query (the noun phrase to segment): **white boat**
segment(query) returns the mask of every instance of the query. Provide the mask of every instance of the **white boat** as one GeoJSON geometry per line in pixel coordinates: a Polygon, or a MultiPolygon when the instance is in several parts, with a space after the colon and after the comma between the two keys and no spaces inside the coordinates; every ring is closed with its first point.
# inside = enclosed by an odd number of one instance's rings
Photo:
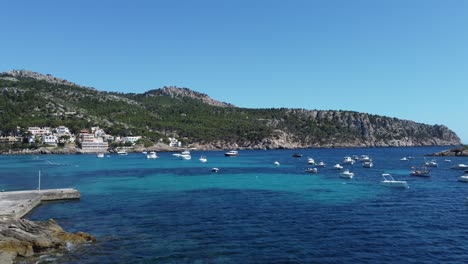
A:
{"type": "Polygon", "coordinates": [[[314,166],[319,167],[326,167],[326,163],[325,163],[322,161],[321,161],[314,166]]]}
{"type": "Polygon", "coordinates": [[[401,161],[406,161],[410,160],[406,157],[404,157],[399,160],[401,161]]]}
{"type": "Polygon", "coordinates": [[[351,165],[355,163],[355,160],[348,156],[347,156],[345,157],[344,158],[343,163],[345,164],[349,164],[351,165]]]}
{"type": "Polygon", "coordinates": [[[206,156],[201,156],[199,159],[199,161],[204,163],[208,161],[207,160],[206,156]]]}
{"type": "Polygon", "coordinates": [[[128,153],[126,151],[122,150],[120,151],[118,151],[117,154],[120,155],[127,155],[128,153]]]}
{"type": "Polygon", "coordinates": [[[219,172],[219,169],[217,168],[212,168],[212,170],[211,171],[215,173],[219,172]]]}
{"type": "Polygon", "coordinates": [[[394,178],[389,174],[382,174],[383,180],[381,183],[382,185],[390,187],[405,188],[409,188],[409,187],[406,181],[402,181],[394,180],[394,178]]]}
{"type": "Polygon", "coordinates": [[[373,166],[373,162],[369,161],[365,161],[367,162],[363,162],[362,165],[364,168],[372,168],[373,166]]]}
{"type": "Polygon", "coordinates": [[[344,169],[342,168],[344,167],[339,164],[336,164],[331,168],[338,170],[344,169]]]}
{"type": "Polygon", "coordinates": [[[152,151],[147,154],[147,159],[154,159],[158,158],[158,157],[156,153],[157,152],[152,151]]]}
{"type": "Polygon", "coordinates": [[[451,169],[458,170],[466,170],[468,169],[468,165],[463,164],[459,164],[453,167],[451,167],[451,169]]]}
{"type": "Polygon", "coordinates": [[[430,161],[426,161],[425,163],[425,166],[430,167],[438,167],[438,165],[436,161],[434,160],[430,161]]]}
{"type": "Polygon", "coordinates": [[[180,157],[185,160],[190,160],[191,159],[191,155],[181,155],[180,157]]]}
{"type": "Polygon", "coordinates": [[[359,157],[357,155],[353,155],[352,157],[355,161],[359,160],[359,157]]]}
{"type": "Polygon", "coordinates": [[[369,156],[365,155],[361,155],[360,160],[360,161],[365,162],[370,162],[371,160],[371,158],[369,156]]]}
{"type": "Polygon", "coordinates": [[[458,179],[458,181],[463,182],[468,182],[468,175],[462,175],[464,176],[460,176],[458,179]]]}
{"type": "Polygon", "coordinates": [[[340,176],[341,178],[352,179],[354,175],[355,174],[349,171],[350,170],[347,170],[343,171],[341,174],[340,172],[340,176]]]}
{"type": "Polygon", "coordinates": [[[104,153],[97,153],[97,158],[104,158],[104,153]]]}
{"type": "Polygon", "coordinates": [[[315,165],[315,163],[314,159],[309,157],[307,160],[307,163],[311,165],[315,165]]]}
{"type": "Polygon", "coordinates": [[[184,155],[190,155],[191,154],[190,151],[186,150],[183,151],[179,154],[184,155]]]}
{"type": "Polygon", "coordinates": [[[444,162],[450,163],[452,161],[449,159],[445,159],[444,162]]]}
{"type": "Polygon", "coordinates": [[[308,168],[304,171],[307,173],[311,173],[315,174],[319,171],[318,170],[317,168],[308,168]]]}
{"type": "Polygon", "coordinates": [[[147,151],[142,151],[142,154],[147,155],[147,151]]]}
{"type": "Polygon", "coordinates": [[[227,152],[226,152],[223,154],[227,157],[233,157],[238,156],[238,151],[232,150],[227,152]]]}
{"type": "Polygon", "coordinates": [[[279,166],[281,164],[277,161],[276,160],[273,164],[276,166],[279,166]]]}

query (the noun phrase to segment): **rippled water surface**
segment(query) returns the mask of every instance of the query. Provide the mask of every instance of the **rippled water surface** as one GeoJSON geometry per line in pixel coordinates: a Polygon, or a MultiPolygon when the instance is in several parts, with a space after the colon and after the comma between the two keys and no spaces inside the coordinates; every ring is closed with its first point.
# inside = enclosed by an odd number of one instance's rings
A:
{"type": "Polygon", "coordinates": [[[451,164],[438,157],[439,168],[432,168],[432,178],[409,177],[409,167],[422,164],[425,154],[437,151],[443,148],[372,148],[368,149],[321,149],[254,151],[240,151],[237,158],[225,158],[222,152],[192,152],[192,160],[180,160],[167,153],[159,153],[160,158],[151,161],[139,153],[122,156],[113,155],[100,159],[93,155],[0,156],[0,189],[7,190],[33,189],[37,187],[38,170],[42,171],[42,189],[70,187],[79,188],[82,196],[80,201],[47,203],[35,209],[27,218],[34,220],[46,220],[53,217],[66,231],[85,231],[97,237],[98,243],[91,245],[72,247],[63,255],[45,255],[40,259],[40,263],[351,263],[465,263],[468,259],[468,208],[465,199],[468,194],[468,184],[456,181],[463,172],[448,169],[458,163],[468,164],[468,158],[451,158],[451,164]],[[341,179],[331,167],[346,156],[366,154],[373,158],[374,167],[370,169],[362,168],[358,163],[347,167],[356,174],[352,180],[341,179]],[[408,181],[410,189],[395,189],[379,185],[383,172],[390,173],[397,179],[408,181]],[[327,168],[319,168],[319,174],[305,174],[306,160],[308,156],[327,163],[327,168]],[[208,163],[202,163],[197,160],[202,154],[208,157],[208,163]],[[302,152],[303,158],[292,158],[293,152],[302,152]],[[404,156],[414,156],[415,160],[399,161],[404,156]],[[212,166],[221,169],[218,173],[211,173],[212,166]],[[274,161],[280,162],[281,166],[273,166],[274,161]]]}

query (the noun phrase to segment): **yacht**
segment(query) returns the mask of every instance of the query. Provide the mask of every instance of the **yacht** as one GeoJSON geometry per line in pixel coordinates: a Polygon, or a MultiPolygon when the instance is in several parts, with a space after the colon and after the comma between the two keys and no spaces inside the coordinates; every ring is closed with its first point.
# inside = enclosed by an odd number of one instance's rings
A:
{"type": "Polygon", "coordinates": [[[355,163],[355,160],[348,156],[347,156],[345,157],[344,158],[343,163],[345,164],[349,164],[351,165],[355,163]]]}
{"type": "Polygon", "coordinates": [[[349,171],[350,170],[347,170],[343,171],[341,174],[340,172],[340,176],[341,178],[352,179],[354,175],[355,174],[349,171]]]}
{"type": "Polygon", "coordinates": [[[158,158],[156,152],[152,151],[147,154],[147,159],[154,159],[158,158]]]}
{"type": "Polygon", "coordinates": [[[309,157],[307,160],[307,163],[311,165],[315,165],[315,163],[314,159],[309,157]]]}
{"type": "Polygon", "coordinates": [[[118,151],[117,154],[120,155],[127,155],[128,153],[124,150],[120,150],[122,151],[118,151]]]}
{"type": "Polygon", "coordinates": [[[199,159],[199,161],[204,163],[208,161],[207,160],[206,156],[201,156],[199,159]]]}
{"type": "Polygon", "coordinates": [[[390,187],[405,188],[409,188],[409,187],[406,181],[402,181],[394,180],[394,178],[389,174],[382,174],[383,179],[381,182],[382,185],[390,187]]]}
{"type": "Polygon", "coordinates": [[[458,170],[466,170],[468,169],[468,165],[463,164],[459,164],[453,167],[451,167],[451,169],[458,170]]]}
{"type": "Polygon", "coordinates": [[[319,167],[326,167],[326,163],[325,163],[322,161],[321,161],[314,166],[319,167]]]}
{"type": "Polygon", "coordinates": [[[233,157],[238,156],[238,151],[232,150],[227,152],[224,154],[226,157],[233,157]]]}
{"type": "Polygon", "coordinates": [[[369,161],[365,161],[367,162],[363,162],[362,165],[364,168],[372,168],[373,166],[373,162],[369,161]]]}
{"type": "Polygon", "coordinates": [[[97,153],[97,158],[104,158],[104,153],[97,153]]]}
{"type": "Polygon", "coordinates": [[[305,172],[310,173],[316,174],[318,171],[318,169],[316,168],[307,168],[305,171],[305,172]]]}
{"type": "Polygon", "coordinates": [[[339,170],[344,169],[342,168],[344,167],[339,164],[335,164],[333,167],[333,169],[339,170]]]}

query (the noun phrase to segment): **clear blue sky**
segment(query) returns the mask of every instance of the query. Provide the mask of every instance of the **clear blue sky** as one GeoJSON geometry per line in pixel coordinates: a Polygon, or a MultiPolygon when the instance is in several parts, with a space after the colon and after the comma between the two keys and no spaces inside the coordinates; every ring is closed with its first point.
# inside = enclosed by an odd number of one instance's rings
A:
{"type": "Polygon", "coordinates": [[[454,130],[468,144],[468,1],[462,0],[340,0],[277,0],[236,0],[94,1],[32,0],[28,1],[2,1],[0,59],[0,72],[15,69],[26,69],[50,74],[101,90],[127,92],[142,92],[167,85],[175,85],[206,93],[215,99],[246,107],[259,108],[280,107],[351,110],[384,115],[431,124],[443,124],[454,130]]]}

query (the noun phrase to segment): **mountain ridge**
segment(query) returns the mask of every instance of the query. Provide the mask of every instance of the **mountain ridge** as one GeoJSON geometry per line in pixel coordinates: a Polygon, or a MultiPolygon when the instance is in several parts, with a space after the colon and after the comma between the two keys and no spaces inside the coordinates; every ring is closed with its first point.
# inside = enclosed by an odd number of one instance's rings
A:
{"type": "Polygon", "coordinates": [[[333,110],[312,110],[288,108],[255,109],[235,107],[231,104],[217,101],[204,94],[189,89],[171,86],[150,90],[142,94],[107,92],[99,91],[93,88],[81,86],[53,76],[27,71],[17,72],[11,71],[0,74],[0,110],[3,114],[0,118],[0,130],[3,134],[14,133],[15,126],[51,126],[60,124],[70,126],[72,130],[98,125],[105,128],[109,133],[117,135],[142,135],[154,142],[170,136],[182,139],[185,144],[204,149],[261,149],[284,148],[327,147],[415,146],[450,145],[461,145],[460,138],[444,125],[429,125],[401,119],[351,111],[333,110]]]}

